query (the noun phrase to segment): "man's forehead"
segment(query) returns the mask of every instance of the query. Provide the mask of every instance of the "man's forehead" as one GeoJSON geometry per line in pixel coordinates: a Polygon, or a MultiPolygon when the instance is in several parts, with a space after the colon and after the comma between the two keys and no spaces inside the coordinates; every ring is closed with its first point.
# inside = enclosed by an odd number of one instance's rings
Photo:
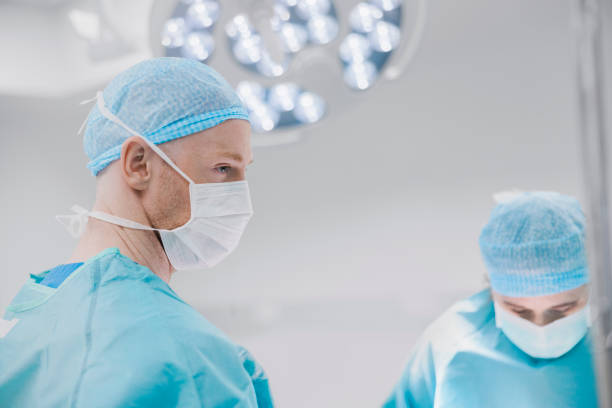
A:
{"type": "Polygon", "coordinates": [[[185,147],[194,151],[198,154],[202,154],[220,156],[225,156],[237,160],[246,159],[251,160],[251,155],[250,134],[248,131],[248,123],[246,128],[238,129],[234,126],[224,127],[223,125],[227,122],[209,129],[189,136],[185,138],[187,142],[185,147]]]}
{"type": "Polygon", "coordinates": [[[215,156],[221,158],[225,158],[229,159],[233,161],[242,162],[247,161],[245,162],[250,162],[253,160],[252,157],[250,150],[245,154],[249,154],[246,157],[243,153],[234,151],[224,150],[218,150],[215,152],[215,156]]]}
{"type": "Polygon", "coordinates": [[[252,159],[252,152],[250,144],[250,140],[242,140],[234,138],[213,138],[215,139],[203,141],[197,149],[198,153],[217,159],[225,158],[229,160],[241,162],[250,162],[252,159]]]}

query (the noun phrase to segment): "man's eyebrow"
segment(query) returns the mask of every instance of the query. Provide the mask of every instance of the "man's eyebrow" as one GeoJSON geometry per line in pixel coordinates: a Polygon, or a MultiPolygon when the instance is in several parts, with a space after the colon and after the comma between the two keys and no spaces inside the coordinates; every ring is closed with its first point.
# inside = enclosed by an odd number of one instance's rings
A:
{"type": "Polygon", "coordinates": [[[233,160],[238,162],[242,162],[243,160],[243,158],[241,154],[228,152],[219,152],[220,156],[222,156],[226,158],[229,158],[233,160]]]}
{"type": "Polygon", "coordinates": [[[525,306],[518,305],[506,300],[502,301],[507,305],[511,306],[512,307],[523,309],[529,310],[530,309],[523,307],[525,306]]]}
{"type": "Polygon", "coordinates": [[[575,301],[571,301],[559,304],[551,307],[551,309],[559,308],[564,307],[573,306],[579,302],[576,299],[575,301]]]}

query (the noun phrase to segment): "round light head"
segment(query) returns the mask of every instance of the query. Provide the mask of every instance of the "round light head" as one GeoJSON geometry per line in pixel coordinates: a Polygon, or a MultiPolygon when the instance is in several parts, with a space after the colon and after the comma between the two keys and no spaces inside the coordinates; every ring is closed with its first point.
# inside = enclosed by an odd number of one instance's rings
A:
{"type": "Polygon", "coordinates": [[[182,47],[185,41],[185,37],[187,32],[186,24],[183,18],[172,18],[165,22],[162,32],[162,39],[161,41],[163,46],[169,48],[175,48],[182,47]]]}
{"type": "Polygon", "coordinates": [[[372,86],[376,79],[378,74],[376,67],[371,61],[365,61],[363,62],[357,62],[349,64],[344,71],[344,80],[351,88],[359,90],[364,90],[372,86]]]}
{"type": "Polygon", "coordinates": [[[245,14],[239,14],[234,17],[231,21],[226,24],[225,31],[228,37],[233,40],[237,40],[241,38],[249,37],[254,34],[254,28],[251,24],[248,18],[245,14]]]}
{"type": "Polygon", "coordinates": [[[319,15],[312,18],[308,21],[307,26],[311,42],[321,45],[323,44],[327,44],[333,40],[337,36],[339,29],[338,23],[336,19],[327,15],[319,15]]]}
{"type": "Polygon", "coordinates": [[[377,22],[381,21],[383,17],[383,12],[377,7],[368,3],[359,3],[351,10],[349,17],[349,21],[351,28],[355,31],[363,33],[368,33],[373,30],[377,22]]]}
{"type": "Polygon", "coordinates": [[[280,4],[282,4],[288,7],[294,7],[297,5],[298,1],[299,0],[278,0],[280,4]]]}
{"type": "Polygon", "coordinates": [[[274,11],[270,21],[273,28],[278,28],[281,24],[289,21],[291,17],[291,13],[287,7],[282,4],[278,3],[274,5],[273,11],[274,11]]]}
{"type": "Polygon", "coordinates": [[[219,17],[219,4],[215,1],[199,1],[193,3],[188,9],[186,13],[186,21],[189,27],[196,30],[201,29],[207,29],[212,27],[217,21],[219,17]]]}
{"type": "Polygon", "coordinates": [[[258,83],[250,81],[242,81],[236,86],[236,91],[238,95],[247,108],[251,110],[255,107],[262,105],[264,103],[266,96],[266,91],[264,87],[258,83]]]}
{"type": "Polygon", "coordinates": [[[268,51],[264,49],[261,52],[261,56],[260,60],[256,63],[256,68],[259,73],[267,77],[278,77],[284,74],[288,65],[284,61],[280,63],[274,60],[271,56],[268,51]]]}
{"type": "Polygon", "coordinates": [[[283,83],[273,86],[269,91],[268,102],[271,107],[281,112],[288,112],[294,110],[300,93],[300,88],[296,84],[290,83],[283,83]]]}
{"type": "Polygon", "coordinates": [[[283,45],[284,51],[292,53],[296,53],[304,48],[308,40],[308,33],[304,26],[298,24],[290,23],[283,23],[280,28],[279,33],[283,45]]]}
{"type": "Polygon", "coordinates": [[[339,53],[341,60],[348,64],[355,62],[363,62],[371,56],[372,52],[369,40],[364,35],[356,33],[351,33],[340,43],[339,53]]]}
{"type": "Polygon", "coordinates": [[[393,24],[382,21],[377,23],[372,31],[368,35],[372,48],[377,51],[387,53],[395,49],[399,45],[401,33],[398,27],[393,24]]]}
{"type": "Polygon", "coordinates": [[[232,50],[235,58],[241,63],[247,65],[254,64],[260,61],[262,58],[263,51],[260,36],[256,35],[246,37],[241,37],[234,45],[232,50]]]}
{"type": "Polygon", "coordinates": [[[273,131],[277,125],[280,118],[279,112],[275,110],[263,102],[262,104],[253,107],[249,114],[249,119],[254,131],[261,133],[273,131]]]}
{"type": "Polygon", "coordinates": [[[193,32],[187,35],[185,43],[181,51],[183,57],[197,60],[201,62],[205,61],[210,57],[214,50],[214,39],[210,33],[203,31],[199,31],[193,32]]]}
{"type": "Polygon", "coordinates": [[[308,20],[314,17],[328,14],[331,9],[331,0],[298,0],[296,6],[296,11],[298,16],[305,20],[308,20]]]}
{"type": "Polygon", "coordinates": [[[310,124],[319,121],[325,113],[326,105],[324,100],[319,96],[311,92],[303,92],[298,98],[294,113],[295,116],[300,122],[310,124]]]}
{"type": "Polygon", "coordinates": [[[392,11],[396,9],[402,4],[402,0],[369,0],[370,2],[378,7],[382,10],[386,12],[388,12],[392,11]]]}

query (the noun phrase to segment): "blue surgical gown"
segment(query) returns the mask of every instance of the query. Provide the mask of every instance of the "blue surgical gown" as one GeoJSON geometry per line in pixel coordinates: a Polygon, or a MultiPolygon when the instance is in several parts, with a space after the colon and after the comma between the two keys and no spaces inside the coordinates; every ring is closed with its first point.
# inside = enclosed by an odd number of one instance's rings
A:
{"type": "Polygon", "coordinates": [[[588,335],[569,352],[560,358],[548,360],[532,358],[513,345],[496,326],[492,299],[487,289],[455,305],[428,328],[412,352],[402,376],[384,407],[421,408],[473,408],[484,407],[507,408],[597,408],[595,379],[590,342],[588,335]]]}
{"type": "Polygon", "coordinates": [[[272,407],[273,403],[265,373],[246,350],[232,343],[225,335],[179,298],[168,285],[148,269],[121,255],[116,248],[110,248],[91,259],[67,277],[57,289],[38,284],[45,275],[32,275],[7,309],[4,319],[16,323],[0,340],[0,407],[57,407],[272,407]]]}

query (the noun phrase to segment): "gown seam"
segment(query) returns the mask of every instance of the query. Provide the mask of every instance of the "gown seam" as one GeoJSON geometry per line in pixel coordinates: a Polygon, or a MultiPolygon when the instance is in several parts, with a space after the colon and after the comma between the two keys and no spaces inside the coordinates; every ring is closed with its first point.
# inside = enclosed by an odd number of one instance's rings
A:
{"type": "Polygon", "coordinates": [[[92,294],[89,310],[86,323],[85,340],[85,351],[80,372],[72,397],[72,402],[71,407],[76,407],[79,396],[82,383],[88,365],[92,342],[92,333],[93,317],[97,305],[98,289],[100,282],[100,266],[97,262],[93,271],[92,294]]]}

